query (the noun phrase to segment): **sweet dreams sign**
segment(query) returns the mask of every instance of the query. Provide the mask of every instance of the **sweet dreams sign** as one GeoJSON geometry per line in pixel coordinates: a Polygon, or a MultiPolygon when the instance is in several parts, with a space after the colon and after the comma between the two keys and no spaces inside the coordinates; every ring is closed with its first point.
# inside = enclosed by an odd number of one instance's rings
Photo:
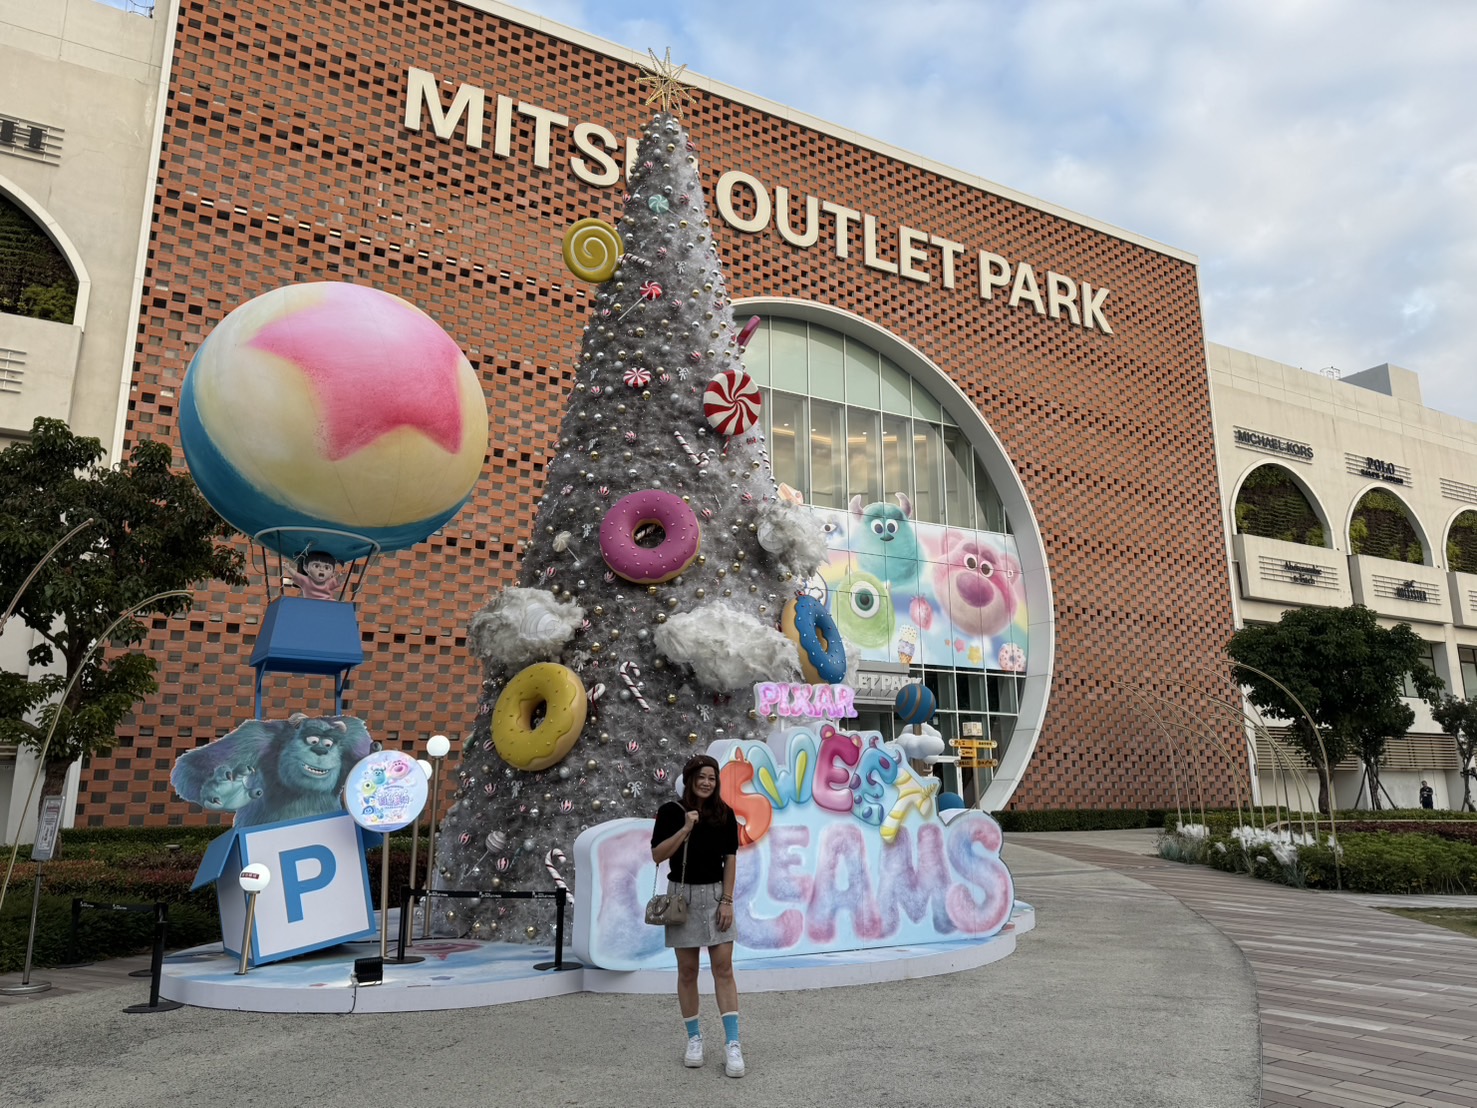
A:
{"type": "MultiPolygon", "coordinates": [[[[900,747],[875,732],[846,731],[841,721],[813,717],[795,702],[814,703],[814,685],[803,700],[786,686],[756,687],[756,700],[781,720],[767,741],[719,741],[707,750],[720,762],[721,793],[738,815],[741,844],[734,897],[737,925],[736,960],[987,937],[1007,923],[1014,899],[1012,879],[999,856],[1002,840],[999,824],[979,810],[953,811],[947,824],[937,810],[938,779],[914,772],[900,747]],[[782,702],[792,711],[774,712],[782,702]]],[[[660,929],[643,923],[643,907],[652,890],[656,867],[650,858],[651,819],[621,819],[593,826],[574,844],[579,893],[576,899],[574,947],[579,958],[606,969],[627,970],[669,966],[673,960],[660,929]]],[[[834,687],[828,700],[850,704],[849,690],[834,687]]]]}

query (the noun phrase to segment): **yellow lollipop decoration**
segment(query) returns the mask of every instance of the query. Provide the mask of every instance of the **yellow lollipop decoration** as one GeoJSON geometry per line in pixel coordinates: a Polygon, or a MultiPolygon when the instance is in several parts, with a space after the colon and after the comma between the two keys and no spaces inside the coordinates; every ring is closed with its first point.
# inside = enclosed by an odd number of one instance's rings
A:
{"type": "Polygon", "coordinates": [[[619,232],[610,224],[596,218],[587,218],[576,221],[565,235],[562,246],[563,259],[568,269],[579,279],[593,283],[601,283],[613,277],[624,251],[624,244],[619,232]]]}

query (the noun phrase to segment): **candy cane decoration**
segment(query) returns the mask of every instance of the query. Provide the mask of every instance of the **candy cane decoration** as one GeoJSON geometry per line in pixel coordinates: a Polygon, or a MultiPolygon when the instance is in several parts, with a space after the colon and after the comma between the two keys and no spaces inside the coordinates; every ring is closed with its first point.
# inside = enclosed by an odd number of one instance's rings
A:
{"type": "Polygon", "coordinates": [[[649,706],[642,695],[640,679],[641,671],[632,661],[623,661],[618,668],[618,672],[634,699],[644,711],[650,711],[649,706]]]}
{"type": "Polygon", "coordinates": [[[691,461],[696,465],[700,467],[707,464],[709,455],[706,451],[700,454],[690,445],[679,431],[674,431],[674,436],[691,461]]]}
{"type": "MultiPolygon", "coordinates": [[[[563,889],[568,893],[568,887],[555,864],[562,865],[566,863],[566,856],[562,850],[556,847],[546,853],[544,861],[545,868],[553,882],[556,889],[563,889]]],[[[568,901],[572,903],[573,895],[567,897],[568,901]]]]}
{"type": "Polygon", "coordinates": [[[604,694],[606,690],[606,686],[602,683],[597,683],[587,692],[587,700],[591,716],[598,719],[598,707],[597,703],[604,694]]]}

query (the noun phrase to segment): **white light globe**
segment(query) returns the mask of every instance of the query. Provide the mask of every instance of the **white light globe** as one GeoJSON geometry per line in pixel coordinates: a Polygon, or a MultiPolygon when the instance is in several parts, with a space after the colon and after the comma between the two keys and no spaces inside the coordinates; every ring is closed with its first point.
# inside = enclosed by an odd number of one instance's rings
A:
{"type": "Polygon", "coordinates": [[[433,765],[428,759],[419,759],[418,764],[428,779],[432,776],[434,769],[433,765]]]}
{"type": "Polygon", "coordinates": [[[266,866],[259,864],[252,864],[241,870],[238,878],[241,888],[248,893],[258,893],[270,885],[272,878],[272,873],[266,866]]]}
{"type": "Polygon", "coordinates": [[[450,752],[451,742],[446,736],[437,734],[431,737],[427,743],[427,754],[433,758],[440,758],[445,756],[450,752]]]}

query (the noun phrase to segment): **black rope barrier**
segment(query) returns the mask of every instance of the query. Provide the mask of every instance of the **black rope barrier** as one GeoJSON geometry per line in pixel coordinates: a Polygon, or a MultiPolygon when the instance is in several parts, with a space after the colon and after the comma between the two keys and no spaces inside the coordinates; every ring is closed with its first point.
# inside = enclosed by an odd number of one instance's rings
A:
{"type": "Polygon", "coordinates": [[[555,953],[553,961],[533,964],[536,970],[558,972],[583,968],[583,963],[563,960],[565,926],[565,912],[569,897],[568,888],[560,887],[553,890],[521,891],[492,890],[484,891],[417,889],[405,884],[401,890],[397,957],[404,957],[408,943],[413,912],[410,906],[417,899],[427,900],[426,911],[430,911],[429,898],[434,897],[465,899],[552,900],[556,902],[555,953]]]}
{"type": "Polygon", "coordinates": [[[78,968],[93,964],[91,960],[77,961],[78,936],[83,912],[87,910],[118,913],[152,913],[154,917],[153,937],[150,967],[146,969],[131,971],[129,977],[148,977],[150,981],[150,998],[147,1004],[137,1004],[126,1007],[125,1012],[132,1013],[170,1011],[184,1006],[179,1002],[161,999],[160,994],[164,956],[168,926],[168,903],[156,902],[149,904],[130,904],[96,901],[74,896],[71,906],[71,916],[67,945],[67,961],[57,968],[78,968]]]}
{"type": "MultiPolygon", "coordinates": [[[[56,968],[80,968],[93,964],[93,960],[78,961],[77,947],[82,914],[83,910],[95,910],[109,912],[124,912],[137,913],[152,912],[156,909],[156,904],[126,904],[97,902],[74,896],[71,903],[71,914],[66,951],[66,960],[56,968]]],[[[146,976],[146,973],[136,971],[129,976],[146,976]]]]}

